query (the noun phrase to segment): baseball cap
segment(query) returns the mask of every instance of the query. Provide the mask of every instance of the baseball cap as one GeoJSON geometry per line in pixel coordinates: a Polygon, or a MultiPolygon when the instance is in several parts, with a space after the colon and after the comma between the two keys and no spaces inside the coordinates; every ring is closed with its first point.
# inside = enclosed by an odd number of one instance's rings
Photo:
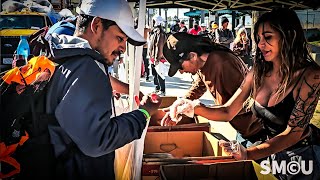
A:
{"type": "Polygon", "coordinates": [[[161,17],[163,16],[157,15],[153,17],[153,19],[155,22],[155,26],[163,25],[165,20],[161,17]]]}
{"type": "Polygon", "coordinates": [[[222,24],[223,24],[230,21],[228,19],[227,17],[222,17],[222,22],[221,20],[222,24]]]}
{"type": "Polygon", "coordinates": [[[213,29],[217,29],[218,27],[219,26],[215,23],[212,23],[212,27],[213,29]]]}
{"type": "Polygon", "coordinates": [[[198,39],[198,36],[186,33],[187,32],[178,32],[174,34],[173,34],[168,37],[166,42],[164,45],[163,50],[163,54],[166,59],[170,64],[170,66],[168,74],[170,77],[174,76],[179,69],[181,69],[182,60],[186,58],[187,58],[188,53],[193,51],[198,39]]]}
{"type": "Polygon", "coordinates": [[[207,24],[203,23],[199,26],[204,27],[206,27],[206,25],[207,24]]]}
{"type": "Polygon", "coordinates": [[[127,1],[125,0],[82,0],[80,10],[80,14],[82,14],[99,17],[105,19],[111,20],[115,22],[118,26],[128,37],[128,42],[133,45],[138,46],[140,46],[146,43],[146,41],[134,28],[134,21],[133,17],[132,12],[127,1]]]}

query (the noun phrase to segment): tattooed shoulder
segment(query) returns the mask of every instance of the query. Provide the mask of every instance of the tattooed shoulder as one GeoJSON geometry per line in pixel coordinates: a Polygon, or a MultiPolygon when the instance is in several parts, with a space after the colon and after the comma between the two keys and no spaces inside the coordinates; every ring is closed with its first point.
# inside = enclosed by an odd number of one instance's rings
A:
{"type": "Polygon", "coordinates": [[[312,70],[305,74],[307,75],[302,79],[301,87],[300,85],[297,90],[298,91],[294,108],[290,117],[289,124],[289,126],[293,127],[297,127],[304,128],[309,124],[319,100],[320,92],[320,71],[318,70],[312,70]]]}

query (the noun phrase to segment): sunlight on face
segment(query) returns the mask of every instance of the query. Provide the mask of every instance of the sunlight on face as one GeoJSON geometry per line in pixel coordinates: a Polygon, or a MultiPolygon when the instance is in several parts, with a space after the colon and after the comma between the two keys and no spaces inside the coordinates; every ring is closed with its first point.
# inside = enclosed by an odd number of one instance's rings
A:
{"type": "Polygon", "coordinates": [[[200,60],[196,53],[193,53],[192,59],[183,61],[182,66],[182,70],[179,70],[180,73],[184,73],[184,72],[193,74],[193,75],[197,73],[197,72],[200,68],[199,63],[198,63],[200,60]]]}
{"type": "Polygon", "coordinates": [[[262,53],[266,61],[274,61],[279,60],[280,54],[280,48],[279,44],[280,38],[280,33],[272,28],[269,23],[263,23],[265,24],[260,24],[258,30],[258,46],[262,53]]]}
{"type": "Polygon", "coordinates": [[[112,25],[114,26],[110,26],[107,30],[103,30],[97,43],[98,44],[97,48],[101,55],[103,55],[105,59],[106,57],[107,62],[105,62],[109,65],[112,65],[114,61],[120,54],[125,52],[126,50],[126,42],[128,38],[119,28],[117,25],[112,25]]]}

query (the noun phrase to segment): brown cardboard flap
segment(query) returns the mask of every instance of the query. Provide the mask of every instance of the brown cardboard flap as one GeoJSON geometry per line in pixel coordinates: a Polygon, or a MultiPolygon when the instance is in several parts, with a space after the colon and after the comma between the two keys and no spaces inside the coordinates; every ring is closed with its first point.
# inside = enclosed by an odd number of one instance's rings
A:
{"type": "Polygon", "coordinates": [[[176,96],[165,96],[161,97],[161,99],[162,100],[159,108],[165,108],[171,106],[173,103],[174,102],[178,99],[177,98],[176,96]]]}
{"type": "Polygon", "coordinates": [[[213,179],[222,180],[226,179],[249,180],[258,180],[253,166],[252,161],[233,161],[231,162],[224,162],[207,165],[185,164],[164,165],[160,166],[160,175],[162,180],[175,180],[196,179],[213,179]]]}
{"type": "Polygon", "coordinates": [[[201,131],[210,132],[211,127],[210,123],[193,123],[189,124],[185,124],[173,126],[149,126],[147,130],[149,132],[155,132],[172,131],[201,131]]]}

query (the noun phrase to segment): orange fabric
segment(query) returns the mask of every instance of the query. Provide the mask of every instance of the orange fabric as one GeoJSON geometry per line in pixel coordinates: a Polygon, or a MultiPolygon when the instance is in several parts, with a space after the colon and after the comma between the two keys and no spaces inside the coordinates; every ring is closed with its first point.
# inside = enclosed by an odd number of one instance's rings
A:
{"type": "Polygon", "coordinates": [[[12,69],[5,74],[2,79],[8,84],[10,84],[14,82],[23,85],[29,85],[33,83],[38,77],[41,72],[48,72],[49,70],[50,75],[50,79],[53,74],[55,69],[55,64],[46,57],[44,56],[37,56],[39,57],[34,57],[28,61],[28,64],[24,66],[20,67],[16,67],[12,69]]]}
{"type": "Polygon", "coordinates": [[[0,172],[0,179],[5,178],[11,177],[12,176],[20,172],[20,164],[13,158],[11,156],[15,151],[19,144],[21,146],[27,139],[28,141],[29,136],[26,131],[26,135],[21,137],[19,143],[14,144],[7,146],[6,146],[4,142],[1,142],[0,145],[0,162],[4,162],[14,167],[15,169],[12,171],[6,174],[4,174],[0,172]]]}

